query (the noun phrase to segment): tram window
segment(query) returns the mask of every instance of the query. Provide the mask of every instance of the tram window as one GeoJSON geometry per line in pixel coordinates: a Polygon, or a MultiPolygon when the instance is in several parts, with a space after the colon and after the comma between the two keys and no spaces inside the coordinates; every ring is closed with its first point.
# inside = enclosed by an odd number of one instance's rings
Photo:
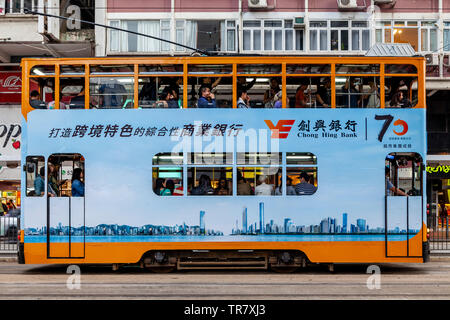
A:
{"type": "Polygon", "coordinates": [[[183,77],[141,77],[138,84],[139,90],[138,100],[139,102],[139,107],[146,108],[179,108],[182,106],[183,96],[183,77]]]}
{"type": "Polygon", "coordinates": [[[243,74],[247,75],[258,74],[273,74],[271,75],[281,74],[281,65],[279,64],[241,64],[237,66],[237,74],[243,74]]]}
{"type": "Polygon", "coordinates": [[[54,100],[55,77],[30,77],[30,81],[29,85],[30,89],[30,106],[36,109],[45,109],[49,108],[50,109],[54,108],[54,100]]]}
{"type": "Polygon", "coordinates": [[[30,73],[31,76],[38,76],[51,75],[55,75],[55,66],[53,65],[38,65],[40,66],[35,66],[31,68],[30,73]]]}
{"type": "Polygon", "coordinates": [[[417,85],[417,77],[391,77],[387,76],[389,77],[385,77],[385,104],[387,108],[408,108],[413,107],[417,104],[418,100],[417,85]]]}
{"type": "Polygon", "coordinates": [[[229,196],[233,194],[232,189],[232,167],[188,167],[188,194],[193,196],[202,195],[210,195],[229,196]]]}
{"type": "Polygon", "coordinates": [[[152,161],[153,165],[179,165],[183,164],[183,154],[181,153],[159,153],[154,156],[153,157],[152,161]]]}
{"type": "Polygon", "coordinates": [[[232,77],[217,77],[213,76],[211,77],[189,77],[188,80],[189,87],[188,100],[188,108],[232,108],[232,77]]]}
{"type": "Polygon", "coordinates": [[[182,76],[183,74],[183,65],[164,65],[154,64],[152,65],[139,65],[139,74],[142,75],[177,75],[182,76]]]}
{"type": "Polygon", "coordinates": [[[288,64],[286,67],[286,73],[289,74],[330,74],[331,72],[331,65],[329,64],[288,64]]]}
{"type": "Polygon", "coordinates": [[[66,154],[53,154],[48,159],[47,182],[48,180],[48,195],[54,197],[84,197],[85,191],[84,185],[85,181],[84,172],[85,174],[85,158],[80,154],[76,153],[74,154],[68,153],[66,154]]]}
{"type": "Polygon", "coordinates": [[[175,167],[169,166],[165,167],[161,166],[162,167],[153,167],[153,190],[156,195],[163,196],[181,196],[184,194],[183,187],[183,167],[175,167]]]}
{"type": "Polygon", "coordinates": [[[90,77],[90,96],[98,102],[98,108],[114,108],[118,109],[123,108],[134,108],[134,78],[130,77],[90,77]]]}
{"type": "Polygon", "coordinates": [[[188,164],[203,165],[222,165],[233,164],[233,153],[189,153],[188,152],[187,157],[188,164]]]}
{"type": "Polygon", "coordinates": [[[91,65],[90,68],[90,74],[93,75],[133,75],[134,73],[134,65],[91,65]]]}
{"type": "Polygon", "coordinates": [[[273,152],[274,153],[267,153],[237,152],[237,165],[269,165],[276,166],[282,164],[282,154],[273,152]]]}
{"type": "Polygon", "coordinates": [[[287,152],[286,155],[286,164],[289,165],[308,165],[317,164],[317,158],[314,154],[307,152],[302,153],[300,152],[287,152]]]}
{"type": "Polygon", "coordinates": [[[324,100],[329,101],[329,94],[323,85],[321,88],[320,77],[286,77],[287,85],[286,87],[288,99],[287,100],[288,107],[293,108],[314,108],[321,107],[320,101],[317,97],[317,95],[322,95],[324,100]],[[322,89],[319,91],[317,90],[322,89]]]}
{"type": "Polygon", "coordinates": [[[194,64],[190,64],[192,65],[188,65],[188,71],[189,75],[202,74],[202,75],[209,74],[232,74],[232,65],[214,65],[194,64]]]}
{"type": "Polygon", "coordinates": [[[386,64],[385,67],[385,74],[416,74],[417,72],[417,67],[413,65],[403,64],[386,64]]]}
{"type": "Polygon", "coordinates": [[[85,93],[84,89],[85,85],[85,78],[74,77],[66,78],[60,77],[60,109],[84,109],[85,103],[85,93]]]}
{"type": "Polygon", "coordinates": [[[372,74],[379,74],[380,72],[380,65],[376,64],[336,64],[335,69],[336,70],[336,74],[367,74],[365,73],[372,74]]]}
{"type": "Polygon", "coordinates": [[[345,76],[340,77],[336,76],[336,106],[342,108],[380,108],[380,90],[379,86],[380,82],[378,76],[359,77],[345,76]]]}
{"type": "Polygon", "coordinates": [[[386,195],[391,196],[422,196],[422,183],[423,163],[421,156],[416,153],[390,153],[386,158],[385,163],[386,195]]]}
{"type": "Polygon", "coordinates": [[[264,77],[256,77],[252,78],[246,77],[238,77],[237,80],[238,106],[240,103],[239,94],[244,91],[246,91],[246,101],[242,101],[250,108],[281,108],[282,106],[281,88],[282,84],[281,79],[277,77],[270,78],[264,77]]]}
{"type": "Polygon", "coordinates": [[[26,195],[29,197],[42,197],[45,193],[45,161],[44,157],[40,156],[28,156],[26,159],[26,195]]]}
{"type": "Polygon", "coordinates": [[[310,195],[314,194],[317,190],[318,185],[317,180],[317,167],[286,167],[286,195],[298,195],[296,196],[310,195]]]}
{"type": "Polygon", "coordinates": [[[67,75],[65,76],[74,75],[84,75],[85,73],[85,69],[84,65],[61,65],[60,68],[60,75],[67,75]]]}
{"type": "Polygon", "coordinates": [[[266,196],[281,195],[280,190],[282,175],[282,170],[280,166],[262,167],[237,167],[237,195],[247,195],[266,196]]]}

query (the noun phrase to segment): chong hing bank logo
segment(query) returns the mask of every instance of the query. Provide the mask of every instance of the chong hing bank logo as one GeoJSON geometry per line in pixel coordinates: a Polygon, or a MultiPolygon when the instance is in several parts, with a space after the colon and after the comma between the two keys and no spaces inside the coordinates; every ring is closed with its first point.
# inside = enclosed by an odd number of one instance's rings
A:
{"type": "MultiPolygon", "coordinates": [[[[385,134],[392,122],[393,122],[394,118],[392,115],[375,115],[375,120],[381,120],[385,121],[382,127],[378,136],[378,139],[381,143],[385,134]]],[[[406,121],[399,119],[398,119],[394,121],[393,125],[399,129],[393,129],[393,131],[396,135],[401,136],[405,135],[408,131],[408,125],[406,121]],[[401,126],[401,130],[399,130],[400,128],[401,126]]]]}
{"type": "Polygon", "coordinates": [[[280,139],[286,139],[292,127],[295,122],[295,120],[279,120],[276,125],[277,126],[274,126],[271,120],[264,120],[267,125],[271,131],[272,132],[271,137],[271,138],[280,139]]]}

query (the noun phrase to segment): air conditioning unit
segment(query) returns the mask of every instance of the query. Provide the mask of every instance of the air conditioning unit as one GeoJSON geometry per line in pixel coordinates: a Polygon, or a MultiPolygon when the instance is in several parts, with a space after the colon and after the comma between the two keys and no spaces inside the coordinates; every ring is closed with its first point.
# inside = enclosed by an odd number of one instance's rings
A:
{"type": "Polygon", "coordinates": [[[426,60],[426,64],[429,65],[439,65],[439,54],[437,53],[432,53],[430,54],[426,54],[425,56],[426,60]]]}
{"type": "Polygon", "coordinates": [[[395,5],[396,1],[397,0],[374,0],[374,4],[383,4],[381,5],[386,4],[395,5]]]}
{"type": "Polygon", "coordinates": [[[251,8],[267,8],[267,0],[248,0],[248,7],[251,8]]]}
{"type": "Polygon", "coordinates": [[[293,26],[295,28],[305,28],[305,26],[304,17],[297,17],[294,19],[293,26]]]}
{"type": "Polygon", "coordinates": [[[358,7],[357,2],[357,0],[337,0],[338,4],[338,8],[341,9],[349,9],[356,8],[358,7]]]}

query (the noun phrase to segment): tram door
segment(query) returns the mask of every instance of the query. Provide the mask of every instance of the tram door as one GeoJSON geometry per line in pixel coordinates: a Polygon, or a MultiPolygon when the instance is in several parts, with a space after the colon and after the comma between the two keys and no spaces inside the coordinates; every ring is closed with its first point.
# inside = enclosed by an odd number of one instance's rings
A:
{"type": "Polygon", "coordinates": [[[386,257],[422,257],[422,250],[421,246],[413,245],[412,238],[421,230],[423,222],[423,164],[420,156],[414,153],[393,153],[387,156],[385,169],[386,173],[385,221],[386,228],[385,232],[386,238],[386,257]]]}
{"type": "Polygon", "coordinates": [[[84,171],[84,158],[78,154],[56,154],[49,157],[48,165],[47,184],[47,223],[48,227],[47,238],[47,250],[49,258],[85,258],[85,203],[83,179],[84,171]],[[74,189],[83,185],[82,193],[74,189]]]}

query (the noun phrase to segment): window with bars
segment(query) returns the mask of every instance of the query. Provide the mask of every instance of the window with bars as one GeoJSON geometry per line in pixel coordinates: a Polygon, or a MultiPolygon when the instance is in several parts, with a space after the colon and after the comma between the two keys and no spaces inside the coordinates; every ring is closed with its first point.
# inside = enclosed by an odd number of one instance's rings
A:
{"type": "MultiPolygon", "coordinates": [[[[432,52],[438,50],[438,29],[436,21],[401,21],[397,20],[393,21],[385,20],[387,21],[377,21],[376,26],[376,42],[381,43],[409,43],[416,51],[425,52],[432,52]]],[[[446,38],[450,39],[444,28],[444,46],[446,38]]]]}
{"type": "Polygon", "coordinates": [[[38,0],[5,0],[5,13],[8,14],[23,14],[25,9],[31,10],[35,10],[38,6],[38,0]]]}
{"type": "Polygon", "coordinates": [[[243,51],[303,51],[304,47],[303,44],[304,30],[300,29],[294,29],[293,24],[293,20],[247,20],[243,22],[243,51]]]}
{"type": "Polygon", "coordinates": [[[311,21],[309,25],[310,29],[309,31],[310,51],[355,51],[368,50],[370,47],[370,32],[367,21],[311,21]]]}

